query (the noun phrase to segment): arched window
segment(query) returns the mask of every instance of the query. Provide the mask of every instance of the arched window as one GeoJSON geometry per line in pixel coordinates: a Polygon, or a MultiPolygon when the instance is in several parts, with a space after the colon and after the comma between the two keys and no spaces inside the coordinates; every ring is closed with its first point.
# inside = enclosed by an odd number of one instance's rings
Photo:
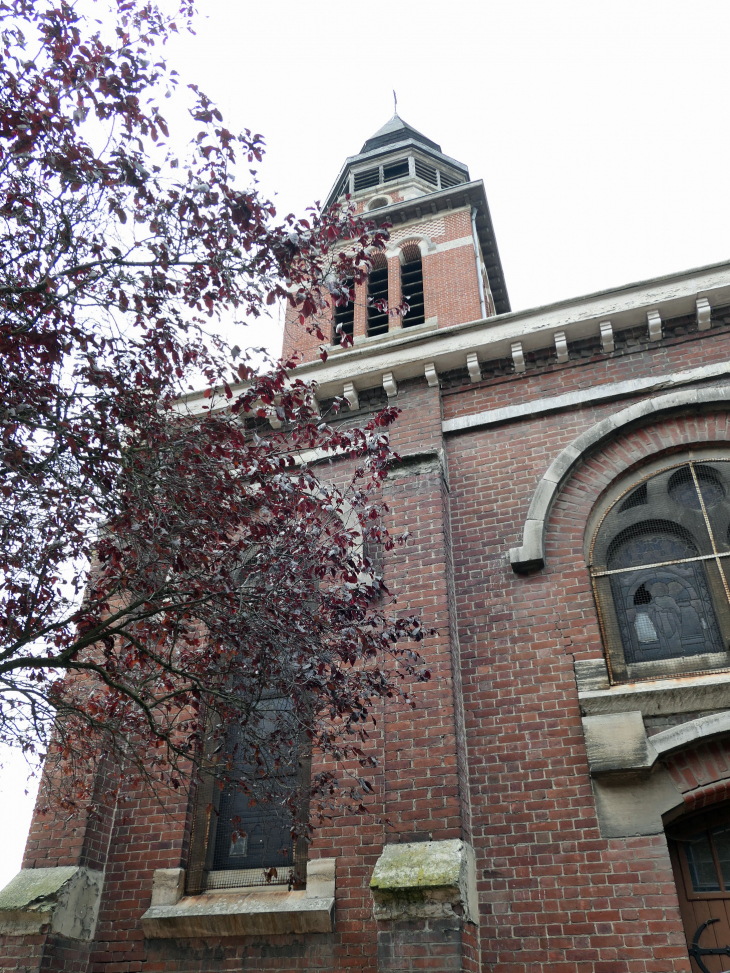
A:
{"type": "MultiPolygon", "coordinates": [[[[352,338],[354,331],[354,303],[349,297],[346,302],[334,308],[334,323],[332,344],[337,345],[341,344],[343,336],[346,335],[352,338]]],[[[346,280],[341,284],[344,291],[351,290],[354,286],[353,280],[346,280]]]]}
{"type": "Polygon", "coordinates": [[[383,254],[377,254],[374,258],[372,268],[368,278],[368,335],[372,336],[387,333],[389,328],[389,313],[378,306],[382,302],[388,303],[388,275],[387,260],[383,254]]]}
{"type": "Polygon", "coordinates": [[[730,464],[727,460],[693,461],[677,463],[635,480],[605,509],[591,543],[590,568],[612,681],[620,681],[730,666],[730,588],[730,464]]]}
{"type": "Polygon", "coordinates": [[[304,734],[293,716],[290,700],[272,696],[259,701],[254,708],[245,738],[240,727],[232,726],[225,735],[223,750],[233,760],[229,780],[222,788],[216,782],[210,761],[211,772],[205,775],[198,787],[186,885],[189,895],[207,890],[260,885],[300,885],[304,883],[306,870],[306,840],[291,838],[295,816],[302,822],[308,818],[307,795],[311,770],[311,761],[304,734]],[[256,781],[270,800],[260,801],[256,792],[256,781]]]}
{"type": "Polygon", "coordinates": [[[402,295],[409,305],[409,310],[402,320],[402,326],[405,328],[424,323],[425,319],[424,291],[423,272],[421,254],[418,245],[414,243],[408,243],[403,248],[403,262],[401,268],[401,289],[402,295]]]}

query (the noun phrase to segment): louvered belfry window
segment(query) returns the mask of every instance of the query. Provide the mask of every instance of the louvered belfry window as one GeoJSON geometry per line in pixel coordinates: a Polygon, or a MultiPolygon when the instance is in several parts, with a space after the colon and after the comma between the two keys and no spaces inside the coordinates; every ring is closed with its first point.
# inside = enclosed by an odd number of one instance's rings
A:
{"type": "MultiPolygon", "coordinates": [[[[334,323],[332,344],[337,345],[342,343],[343,336],[347,335],[352,338],[354,331],[354,302],[348,298],[346,302],[334,308],[334,323]]],[[[354,286],[352,280],[344,280],[342,286],[344,290],[350,290],[354,286]]]]}
{"type": "Polygon", "coordinates": [[[424,323],[425,319],[424,286],[422,261],[420,250],[417,244],[411,243],[403,246],[403,255],[404,261],[401,266],[401,290],[403,298],[409,304],[409,310],[402,320],[402,326],[405,328],[424,323]]]}
{"type": "Polygon", "coordinates": [[[387,333],[389,328],[389,317],[388,310],[382,310],[382,302],[388,303],[388,275],[387,260],[383,254],[377,254],[374,260],[373,266],[368,278],[367,290],[368,294],[368,335],[372,336],[387,333]]]}
{"type": "Polygon", "coordinates": [[[673,464],[633,484],[605,511],[591,544],[590,569],[612,683],[730,667],[730,485],[730,461],[722,458],[673,464]]]}

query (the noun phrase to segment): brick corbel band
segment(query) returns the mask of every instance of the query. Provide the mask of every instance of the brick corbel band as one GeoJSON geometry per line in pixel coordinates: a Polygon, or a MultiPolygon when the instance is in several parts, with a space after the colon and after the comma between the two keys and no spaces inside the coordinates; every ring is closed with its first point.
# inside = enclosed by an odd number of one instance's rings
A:
{"type": "Polygon", "coordinates": [[[730,401],[730,385],[682,390],[658,396],[632,405],[592,426],[561,451],[551,464],[538,484],[531,502],[523,530],[523,542],[521,547],[509,549],[510,562],[516,574],[544,568],[546,562],[545,549],[545,533],[548,517],[559,491],[573,472],[595,449],[627,428],[651,417],[730,401]]]}

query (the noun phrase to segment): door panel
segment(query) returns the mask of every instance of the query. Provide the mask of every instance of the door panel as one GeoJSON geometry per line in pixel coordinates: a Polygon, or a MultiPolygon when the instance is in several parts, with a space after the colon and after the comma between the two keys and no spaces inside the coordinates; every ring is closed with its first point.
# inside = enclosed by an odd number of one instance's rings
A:
{"type": "MultiPolygon", "coordinates": [[[[695,816],[668,829],[667,838],[688,949],[691,945],[698,927],[709,919],[717,920],[704,930],[699,941],[700,948],[722,948],[730,945],[730,889],[723,880],[721,865],[712,834],[720,834],[720,829],[730,821],[730,806],[721,809],[695,816]],[[702,882],[691,869],[692,848],[699,836],[708,835],[712,848],[717,890],[701,891],[694,887],[702,882]]],[[[711,973],[725,973],[730,970],[730,955],[702,955],[702,961],[711,973]]],[[[702,973],[695,959],[691,957],[692,973],[702,973]]],[[[704,879],[706,885],[712,883],[705,868],[704,879]]]]}

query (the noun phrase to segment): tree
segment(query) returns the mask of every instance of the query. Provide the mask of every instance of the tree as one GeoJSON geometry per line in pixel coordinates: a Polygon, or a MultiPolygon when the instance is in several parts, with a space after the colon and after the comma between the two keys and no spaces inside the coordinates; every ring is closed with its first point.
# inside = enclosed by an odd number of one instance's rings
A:
{"type": "MultiPolygon", "coordinates": [[[[189,27],[194,11],[186,1],[172,15],[143,0],[90,0],[85,9],[62,0],[0,0],[2,55],[0,66],[0,362],[2,437],[2,574],[0,582],[0,739],[57,764],[55,800],[72,809],[85,802],[100,754],[110,755],[118,775],[135,773],[153,786],[178,786],[200,765],[206,731],[219,754],[215,771],[225,778],[241,760],[226,750],[226,728],[237,727],[237,746],[253,768],[262,765],[255,710],[264,696],[286,697],[289,715],[266,745],[282,752],[291,746],[291,714],[322,755],[369,765],[362,745],[374,700],[404,692],[398,677],[428,678],[410,644],[422,636],[417,619],[389,614],[385,587],[365,554],[369,544],[393,545],[383,525],[378,489],[393,458],[385,432],[396,412],[388,408],[361,429],[329,424],[318,415],[312,389],[296,378],[295,361],[278,362],[257,373],[249,353],[229,348],[215,330],[225,314],[243,323],[282,298],[298,308],[301,324],[319,334],[323,310],[348,298],[388,236],[357,219],[349,205],[277,222],[274,208],[255,187],[235,187],[236,161],[258,162],[264,149],[260,135],[227,131],[219,111],[193,84],[191,115],[200,128],[186,160],[175,157],[160,106],[162,96],[182,94],[159,51],[178,24],[189,27]],[[337,486],[318,476],[317,458],[344,453],[350,474],[337,486]],[[189,394],[204,385],[203,400],[189,394]]],[[[314,777],[313,792],[323,798],[337,786],[333,770],[314,777]]],[[[253,772],[245,785],[267,797],[264,775],[253,772]]],[[[369,787],[364,776],[348,792],[369,787]]]]}

